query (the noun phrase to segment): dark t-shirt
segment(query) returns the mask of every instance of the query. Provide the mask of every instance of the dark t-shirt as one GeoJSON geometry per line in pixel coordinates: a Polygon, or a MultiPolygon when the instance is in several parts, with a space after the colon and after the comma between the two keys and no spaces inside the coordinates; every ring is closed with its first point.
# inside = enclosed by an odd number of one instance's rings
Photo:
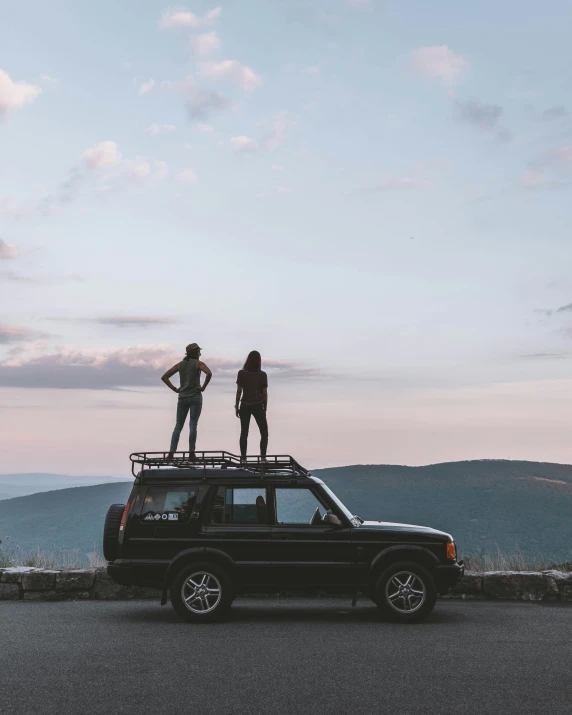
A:
{"type": "Polygon", "coordinates": [[[238,372],[237,379],[237,383],[243,390],[241,402],[245,404],[257,404],[263,402],[263,389],[268,387],[267,374],[263,371],[259,371],[253,372],[242,369],[238,372]]]}

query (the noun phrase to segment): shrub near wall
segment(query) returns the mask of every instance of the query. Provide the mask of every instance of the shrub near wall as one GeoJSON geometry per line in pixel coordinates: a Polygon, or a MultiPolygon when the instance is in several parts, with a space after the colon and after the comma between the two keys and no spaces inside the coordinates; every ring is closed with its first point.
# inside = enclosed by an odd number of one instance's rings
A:
{"type": "MultiPolygon", "coordinates": [[[[159,599],[159,589],[120,586],[110,579],[105,568],[64,570],[54,570],[29,567],[0,568],[0,600],[36,600],[49,601],[72,600],[102,600],[159,599]]],[[[552,570],[541,572],[503,572],[467,573],[445,598],[452,599],[493,599],[539,601],[572,602],[572,572],[561,572],[552,570]]]]}

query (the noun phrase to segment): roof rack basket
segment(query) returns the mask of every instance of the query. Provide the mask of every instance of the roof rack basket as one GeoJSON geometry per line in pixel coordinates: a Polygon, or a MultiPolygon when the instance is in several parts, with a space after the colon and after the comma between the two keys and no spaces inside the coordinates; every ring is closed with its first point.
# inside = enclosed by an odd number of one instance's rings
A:
{"type": "Polygon", "coordinates": [[[190,452],[147,452],[133,453],[129,456],[132,463],[132,474],[136,477],[136,465],[140,465],[141,470],[151,468],[190,468],[194,469],[219,468],[235,468],[243,471],[248,471],[260,476],[292,476],[297,477],[308,476],[309,472],[289,455],[269,455],[264,458],[257,456],[247,456],[243,458],[226,451],[196,451],[193,456],[190,452]]]}

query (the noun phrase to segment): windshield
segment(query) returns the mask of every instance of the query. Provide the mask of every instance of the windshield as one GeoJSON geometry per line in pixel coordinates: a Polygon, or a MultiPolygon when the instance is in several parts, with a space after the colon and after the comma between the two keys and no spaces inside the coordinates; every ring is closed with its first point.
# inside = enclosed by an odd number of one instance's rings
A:
{"type": "Polygon", "coordinates": [[[333,492],[325,485],[321,486],[331,499],[345,516],[354,523],[356,522],[356,519],[347,508],[333,492]]]}

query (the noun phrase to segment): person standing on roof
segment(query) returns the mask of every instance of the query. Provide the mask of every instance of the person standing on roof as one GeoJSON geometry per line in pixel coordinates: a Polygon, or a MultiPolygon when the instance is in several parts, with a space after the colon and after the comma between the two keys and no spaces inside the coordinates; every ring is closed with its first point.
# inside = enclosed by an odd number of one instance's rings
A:
{"type": "Polygon", "coordinates": [[[268,383],[267,374],[261,368],[261,354],[257,351],[251,351],[248,356],[243,368],[237,374],[237,386],[235,406],[235,412],[241,423],[240,444],[241,458],[245,457],[247,453],[247,443],[251,416],[254,416],[260,431],[260,452],[262,459],[266,459],[268,439],[267,411],[268,397],[268,383]]]}
{"type": "Polygon", "coordinates": [[[186,354],[183,360],[172,367],[160,379],[172,390],[179,394],[176,417],[176,424],[172,436],[170,447],[170,457],[177,449],[180,435],[186,419],[187,413],[189,413],[189,450],[193,459],[195,454],[198,421],[201,413],[203,400],[202,394],[211,380],[212,373],[208,366],[200,360],[201,350],[197,343],[191,343],[186,348],[186,354]],[[180,377],[180,388],[175,387],[169,379],[178,372],[180,377]],[[206,375],[204,383],[201,387],[200,380],[201,371],[206,375]]]}

